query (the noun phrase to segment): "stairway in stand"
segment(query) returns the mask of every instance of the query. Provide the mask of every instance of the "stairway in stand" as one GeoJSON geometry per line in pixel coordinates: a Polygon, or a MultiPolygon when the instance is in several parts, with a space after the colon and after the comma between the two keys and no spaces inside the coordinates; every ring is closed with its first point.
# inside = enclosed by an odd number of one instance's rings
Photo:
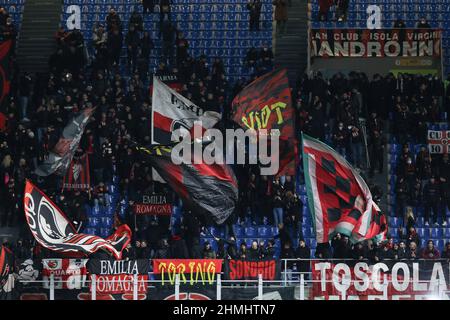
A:
{"type": "Polygon", "coordinates": [[[21,72],[40,73],[48,71],[48,63],[50,55],[54,53],[56,47],[54,35],[60,25],[62,8],[63,4],[61,0],[27,0],[24,6],[21,29],[20,29],[18,45],[18,61],[21,68],[21,72]]]}
{"type": "Polygon", "coordinates": [[[292,0],[291,6],[288,6],[288,20],[285,33],[281,35],[277,34],[275,40],[275,62],[277,66],[287,68],[291,85],[293,86],[299,74],[303,73],[307,66],[307,50],[308,18],[307,14],[308,10],[308,0],[292,0]]]}

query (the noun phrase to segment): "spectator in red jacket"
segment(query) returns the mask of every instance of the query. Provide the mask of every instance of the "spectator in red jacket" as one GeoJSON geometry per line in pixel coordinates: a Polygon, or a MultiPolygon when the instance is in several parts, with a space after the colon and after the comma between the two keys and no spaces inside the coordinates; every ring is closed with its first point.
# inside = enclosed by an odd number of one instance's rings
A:
{"type": "Polygon", "coordinates": [[[333,0],[319,0],[319,13],[318,17],[319,21],[327,21],[330,8],[333,4],[333,0]]]}
{"type": "Polygon", "coordinates": [[[433,240],[429,240],[427,243],[427,247],[423,249],[421,256],[424,259],[438,259],[440,258],[440,254],[438,250],[435,248],[433,240]]]}
{"type": "Polygon", "coordinates": [[[448,259],[446,260],[450,259],[450,242],[447,242],[445,245],[445,246],[442,252],[441,257],[443,259],[448,259]]]}

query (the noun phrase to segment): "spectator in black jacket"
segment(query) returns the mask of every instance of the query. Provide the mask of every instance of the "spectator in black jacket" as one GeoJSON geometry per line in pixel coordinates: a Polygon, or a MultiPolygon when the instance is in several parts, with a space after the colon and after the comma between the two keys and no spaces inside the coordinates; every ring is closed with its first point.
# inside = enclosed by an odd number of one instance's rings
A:
{"type": "Polygon", "coordinates": [[[392,249],[389,245],[384,245],[380,248],[379,249],[377,255],[379,259],[379,261],[387,260],[391,260],[395,258],[394,253],[392,249]]]}
{"type": "Polygon", "coordinates": [[[331,242],[332,243],[333,251],[333,258],[338,259],[344,259],[351,258],[352,256],[351,249],[352,251],[351,245],[347,236],[343,236],[339,233],[337,233],[333,238],[331,242]]]}
{"type": "Polygon", "coordinates": [[[253,239],[252,244],[248,251],[247,258],[247,259],[251,261],[255,261],[260,260],[260,251],[258,245],[258,243],[255,239],[254,241],[253,239]]]}
{"type": "Polygon", "coordinates": [[[366,248],[364,246],[362,242],[358,242],[360,243],[355,244],[353,248],[352,255],[353,259],[360,260],[364,260],[367,256],[366,248]]]}
{"type": "Polygon", "coordinates": [[[262,4],[261,0],[250,0],[247,4],[247,9],[249,10],[250,16],[250,27],[249,25],[250,31],[259,31],[260,29],[260,19],[262,4]]]}
{"type": "Polygon", "coordinates": [[[171,256],[170,247],[168,242],[167,239],[161,239],[159,242],[159,247],[154,256],[155,259],[167,259],[171,258],[171,256]]]}
{"type": "Polygon", "coordinates": [[[203,252],[202,247],[198,238],[197,238],[195,239],[194,240],[192,246],[189,247],[190,251],[190,257],[193,259],[203,259],[203,252]]]}
{"type": "Polygon", "coordinates": [[[398,260],[407,259],[408,257],[408,249],[407,249],[405,241],[401,241],[400,240],[399,245],[397,252],[397,258],[398,260]]]}
{"type": "Polygon", "coordinates": [[[407,203],[409,196],[409,186],[403,176],[399,176],[395,189],[396,195],[396,216],[400,218],[400,217],[403,218],[405,214],[405,210],[408,203],[407,203]]]}
{"type": "Polygon", "coordinates": [[[439,226],[438,222],[438,218],[441,199],[440,196],[440,187],[437,179],[433,176],[430,180],[428,184],[426,184],[423,191],[423,195],[425,215],[425,225],[429,227],[430,221],[430,216],[432,216],[433,222],[435,226],[439,226]]]}
{"type": "MultiPolygon", "coordinates": [[[[295,251],[295,257],[298,259],[309,259],[311,258],[311,254],[310,249],[306,244],[306,242],[302,239],[300,239],[298,245],[297,249],[295,251]]],[[[296,262],[297,267],[297,271],[300,272],[305,273],[304,277],[308,280],[308,274],[306,273],[310,271],[310,261],[302,260],[296,262]]]]}

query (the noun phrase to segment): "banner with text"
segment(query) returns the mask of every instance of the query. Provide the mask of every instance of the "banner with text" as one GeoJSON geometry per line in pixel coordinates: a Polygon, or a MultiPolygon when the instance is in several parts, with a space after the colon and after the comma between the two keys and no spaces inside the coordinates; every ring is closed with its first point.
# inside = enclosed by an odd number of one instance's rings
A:
{"type": "Polygon", "coordinates": [[[86,265],[87,259],[43,259],[42,261],[43,267],[42,271],[43,287],[47,289],[50,287],[50,275],[53,274],[54,280],[55,289],[79,289],[85,286],[86,277],[87,273],[86,265]]]}
{"type": "Polygon", "coordinates": [[[145,259],[131,260],[106,260],[90,259],[87,265],[90,275],[96,274],[96,289],[97,294],[115,295],[116,294],[133,294],[133,285],[134,275],[137,275],[137,290],[139,295],[146,295],[147,287],[148,275],[150,271],[150,260],[145,259]]]}
{"type": "Polygon", "coordinates": [[[179,274],[181,284],[188,284],[192,285],[197,284],[205,284],[207,283],[212,284],[215,280],[217,274],[221,273],[222,269],[222,259],[153,259],[153,272],[158,280],[162,280],[162,286],[166,281],[173,285],[176,275],[179,274]]]}
{"type": "Polygon", "coordinates": [[[449,262],[445,260],[407,260],[403,261],[385,261],[368,266],[367,262],[335,263],[320,261],[312,261],[312,274],[313,282],[311,299],[341,299],[343,294],[349,299],[371,300],[378,299],[399,300],[413,300],[428,299],[439,295],[439,290],[447,290],[449,281],[449,262]]]}
{"type": "Polygon", "coordinates": [[[257,280],[260,273],[262,276],[263,280],[279,280],[281,273],[281,262],[274,260],[256,261],[234,260],[230,260],[225,262],[225,268],[224,272],[225,274],[225,278],[229,280],[257,280]]]}
{"type": "Polygon", "coordinates": [[[133,212],[137,215],[147,215],[170,216],[172,213],[172,204],[169,203],[166,195],[158,194],[154,194],[150,195],[143,195],[141,201],[134,204],[133,207],[133,212]]]}
{"type": "Polygon", "coordinates": [[[312,57],[326,58],[337,57],[359,57],[428,57],[441,58],[441,53],[442,31],[433,29],[421,30],[423,29],[380,29],[374,30],[358,29],[312,29],[310,34],[311,52],[312,57]]]}
{"type": "Polygon", "coordinates": [[[447,154],[449,153],[450,131],[450,130],[444,130],[438,131],[430,130],[429,129],[427,138],[429,151],[432,154],[447,154]]]}

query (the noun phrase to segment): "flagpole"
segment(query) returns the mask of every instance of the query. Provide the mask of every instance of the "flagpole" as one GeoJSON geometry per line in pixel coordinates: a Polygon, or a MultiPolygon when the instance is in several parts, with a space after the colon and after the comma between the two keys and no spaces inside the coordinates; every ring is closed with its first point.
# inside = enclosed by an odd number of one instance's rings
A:
{"type": "Polygon", "coordinates": [[[365,119],[363,118],[361,118],[359,119],[363,134],[364,139],[364,143],[366,152],[366,159],[367,169],[370,169],[370,161],[368,149],[367,138],[367,134],[366,130],[365,119]]]}

